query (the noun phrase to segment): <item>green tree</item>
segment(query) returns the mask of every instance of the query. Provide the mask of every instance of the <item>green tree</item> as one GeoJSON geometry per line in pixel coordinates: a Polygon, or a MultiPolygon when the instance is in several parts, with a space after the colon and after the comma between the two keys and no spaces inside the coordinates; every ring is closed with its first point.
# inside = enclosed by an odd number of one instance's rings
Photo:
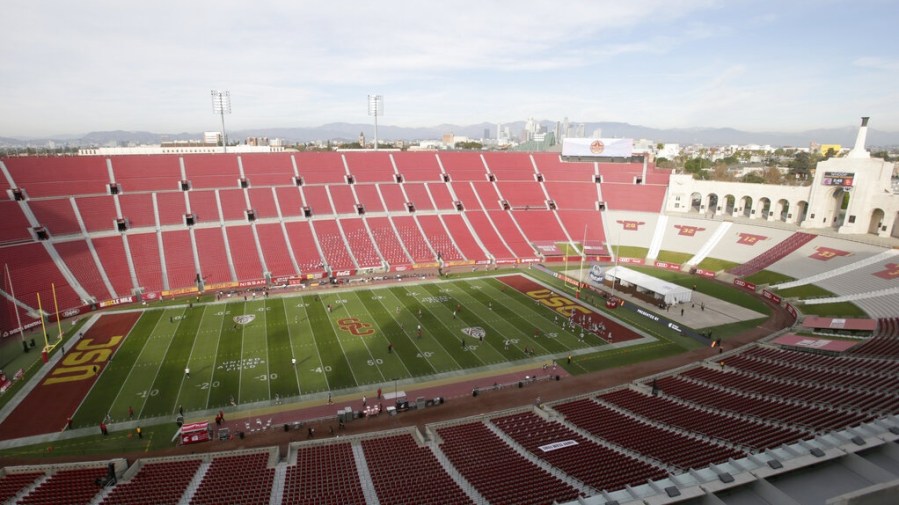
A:
{"type": "Polygon", "coordinates": [[[741,182],[748,183],[757,183],[761,184],[766,182],[764,176],[757,171],[753,171],[744,175],[740,180],[741,182]]]}

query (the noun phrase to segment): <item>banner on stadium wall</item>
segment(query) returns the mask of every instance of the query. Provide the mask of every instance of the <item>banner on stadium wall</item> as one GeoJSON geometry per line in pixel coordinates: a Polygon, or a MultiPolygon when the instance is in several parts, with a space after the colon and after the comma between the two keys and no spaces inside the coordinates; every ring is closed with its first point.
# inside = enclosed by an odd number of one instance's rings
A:
{"type": "Polygon", "coordinates": [[[104,308],[128,303],[132,303],[134,300],[134,296],[127,296],[114,299],[102,301],[98,304],[100,308],[104,308]]]}
{"type": "Polygon", "coordinates": [[[795,321],[798,317],[798,314],[794,306],[793,307],[790,303],[786,303],[785,307],[787,311],[791,314],[792,317],[795,321]]]}
{"type": "Polygon", "coordinates": [[[632,156],[633,152],[633,139],[627,138],[563,138],[562,156],[587,157],[623,157],[628,158],[632,156]]]}
{"type": "Polygon", "coordinates": [[[745,289],[754,293],[757,287],[754,283],[748,282],[744,280],[736,277],[733,281],[734,285],[745,289]]]}
{"type": "Polygon", "coordinates": [[[346,270],[342,270],[334,271],[332,272],[332,276],[336,278],[339,277],[349,277],[354,275],[356,270],[350,269],[346,270]]]}
{"type": "Polygon", "coordinates": [[[642,258],[637,258],[619,257],[618,260],[619,263],[630,264],[634,264],[643,265],[646,261],[642,258]]]}
{"type": "Polygon", "coordinates": [[[643,317],[668,328],[678,333],[690,337],[706,346],[710,344],[709,338],[691,329],[665,317],[643,308],[634,303],[623,303],[619,305],[643,317]]]}
{"type": "Polygon", "coordinates": [[[161,292],[162,296],[175,296],[188,294],[192,294],[198,292],[198,288],[194,286],[195,287],[190,287],[180,288],[169,290],[164,290],[161,292]]]}
{"type": "Polygon", "coordinates": [[[511,259],[507,258],[505,259],[498,259],[496,260],[496,264],[514,264],[520,262],[516,259],[512,258],[511,259]]]}
{"type": "Polygon", "coordinates": [[[206,284],[204,287],[207,290],[216,290],[223,289],[234,288],[238,287],[238,283],[233,281],[229,281],[227,282],[223,282],[206,284]]]}
{"type": "Polygon", "coordinates": [[[159,299],[160,297],[160,293],[151,291],[152,292],[145,292],[140,295],[142,301],[154,301],[159,299]]]}
{"type": "Polygon", "coordinates": [[[414,269],[436,268],[440,265],[438,264],[440,263],[435,262],[431,262],[433,263],[417,263],[412,265],[413,270],[414,269]]]}
{"type": "Polygon", "coordinates": [[[765,288],[762,292],[762,296],[767,299],[772,301],[775,303],[780,304],[782,300],[783,299],[779,296],[771,292],[766,289],[765,288]]]}
{"type": "Polygon", "coordinates": [[[695,271],[696,274],[709,278],[713,278],[716,277],[716,273],[713,271],[706,270],[697,268],[695,271]]]}
{"type": "Polygon", "coordinates": [[[242,288],[245,287],[264,286],[266,283],[265,279],[256,279],[258,280],[239,281],[237,286],[242,288]]]}
{"type": "Polygon", "coordinates": [[[401,272],[411,270],[411,265],[393,265],[389,268],[391,272],[401,272]]]}
{"type": "Polygon", "coordinates": [[[682,267],[678,264],[675,264],[663,261],[655,261],[653,266],[660,268],[676,271],[680,271],[682,267]]]}
{"type": "MultiPolygon", "coordinates": [[[[468,266],[476,264],[476,262],[472,260],[458,260],[454,261],[445,262],[445,266],[449,267],[454,266],[468,266]]],[[[485,260],[484,262],[478,262],[477,264],[489,263],[490,262],[485,260]]]]}

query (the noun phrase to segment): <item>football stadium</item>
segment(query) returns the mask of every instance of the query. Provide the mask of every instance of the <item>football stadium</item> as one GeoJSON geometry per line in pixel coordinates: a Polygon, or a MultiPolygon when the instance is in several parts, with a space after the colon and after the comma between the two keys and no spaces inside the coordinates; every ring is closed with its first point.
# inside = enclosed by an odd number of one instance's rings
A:
{"type": "Polygon", "coordinates": [[[810,186],[787,186],[701,181],[665,170],[618,139],[573,139],[559,152],[358,150],[0,157],[0,261],[3,265],[0,364],[0,501],[27,504],[651,504],[810,503],[886,503],[899,473],[899,202],[893,183],[894,165],[867,153],[865,117],[851,152],[819,163],[810,186]]]}

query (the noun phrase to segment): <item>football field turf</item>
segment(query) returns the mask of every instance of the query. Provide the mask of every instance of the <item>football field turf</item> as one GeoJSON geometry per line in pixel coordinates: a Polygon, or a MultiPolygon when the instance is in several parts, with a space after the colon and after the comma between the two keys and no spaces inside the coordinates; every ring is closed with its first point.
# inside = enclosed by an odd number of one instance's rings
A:
{"type": "MultiPolygon", "coordinates": [[[[567,302],[527,277],[517,274],[446,282],[412,283],[399,282],[388,287],[345,289],[271,298],[234,296],[215,303],[145,310],[104,369],[73,417],[75,426],[95,425],[107,412],[115,420],[127,420],[130,406],[138,419],[176,415],[182,405],[186,412],[216,410],[229,405],[295,399],[301,395],[334,394],[392,386],[394,381],[416,381],[447,373],[461,374],[491,366],[500,367],[525,360],[543,362],[607,344],[596,334],[562,327],[573,301],[567,302]]],[[[617,341],[639,336],[613,322],[617,341]]]]}

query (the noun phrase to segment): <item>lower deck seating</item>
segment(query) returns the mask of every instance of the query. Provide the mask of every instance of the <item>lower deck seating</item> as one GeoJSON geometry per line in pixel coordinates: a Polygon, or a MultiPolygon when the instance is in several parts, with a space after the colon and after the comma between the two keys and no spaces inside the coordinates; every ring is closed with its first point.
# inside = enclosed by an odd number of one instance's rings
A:
{"type": "Polygon", "coordinates": [[[347,443],[336,443],[334,444],[303,447],[297,450],[297,464],[287,468],[285,477],[282,504],[315,505],[364,505],[366,501],[361,488],[351,445],[347,443]]]}
{"type": "Polygon", "coordinates": [[[269,452],[264,452],[215,457],[210,465],[190,503],[198,505],[216,505],[224,503],[269,503],[274,481],[275,468],[268,468],[269,452]]]}

